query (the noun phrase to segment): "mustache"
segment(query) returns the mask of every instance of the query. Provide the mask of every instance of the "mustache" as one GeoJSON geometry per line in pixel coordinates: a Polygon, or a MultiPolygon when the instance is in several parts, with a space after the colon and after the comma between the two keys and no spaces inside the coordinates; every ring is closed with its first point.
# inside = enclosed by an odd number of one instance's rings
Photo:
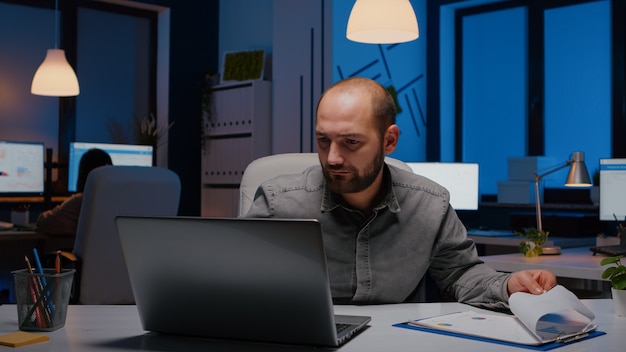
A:
{"type": "Polygon", "coordinates": [[[341,170],[350,171],[350,168],[344,166],[344,164],[334,164],[332,165],[327,163],[326,165],[326,169],[329,170],[341,170]]]}

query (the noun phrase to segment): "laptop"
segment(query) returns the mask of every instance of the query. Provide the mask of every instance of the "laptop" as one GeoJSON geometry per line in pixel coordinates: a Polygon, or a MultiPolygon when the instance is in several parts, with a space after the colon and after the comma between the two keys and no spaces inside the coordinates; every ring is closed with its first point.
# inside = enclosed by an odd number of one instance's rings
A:
{"type": "Polygon", "coordinates": [[[366,327],[371,317],[335,315],[328,278],[320,223],[314,220],[175,217],[142,217],[118,216],[116,223],[141,323],[145,330],[159,333],[287,344],[323,346],[340,346],[366,327]]]}

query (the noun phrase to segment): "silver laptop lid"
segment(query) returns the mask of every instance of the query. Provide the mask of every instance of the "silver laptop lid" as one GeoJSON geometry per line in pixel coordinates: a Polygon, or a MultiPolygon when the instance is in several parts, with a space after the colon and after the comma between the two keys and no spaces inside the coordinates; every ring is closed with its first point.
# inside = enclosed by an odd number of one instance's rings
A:
{"type": "Polygon", "coordinates": [[[116,221],[141,321],[145,330],[166,333],[221,338],[332,346],[337,345],[332,303],[320,226],[316,220],[248,219],[118,217],[116,221]]]}

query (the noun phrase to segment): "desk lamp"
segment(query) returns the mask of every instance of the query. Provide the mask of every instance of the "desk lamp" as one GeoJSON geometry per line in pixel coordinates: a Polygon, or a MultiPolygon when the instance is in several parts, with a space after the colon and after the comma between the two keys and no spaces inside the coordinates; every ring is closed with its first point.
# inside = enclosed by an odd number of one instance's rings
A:
{"type": "MultiPolygon", "coordinates": [[[[539,174],[535,170],[534,177],[535,196],[536,208],[536,218],[538,231],[543,231],[542,224],[539,188],[539,184],[543,177],[568,166],[570,167],[568,175],[564,186],[571,187],[588,187],[592,186],[589,175],[584,160],[584,152],[573,152],[568,160],[563,164],[553,167],[545,173],[539,174]]],[[[555,255],[559,253],[551,253],[555,255]]],[[[555,250],[560,252],[560,249],[555,250]]]]}

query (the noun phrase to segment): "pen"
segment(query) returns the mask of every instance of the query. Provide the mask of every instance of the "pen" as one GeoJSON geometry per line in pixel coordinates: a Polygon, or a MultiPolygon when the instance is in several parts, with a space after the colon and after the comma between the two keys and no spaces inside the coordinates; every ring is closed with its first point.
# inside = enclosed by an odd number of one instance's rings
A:
{"type": "MultiPolygon", "coordinates": [[[[29,289],[33,303],[35,305],[35,318],[36,324],[40,327],[45,327],[46,325],[43,320],[43,315],[47,315],[47,312],[43,306],[43,301],[40,301],[39,299],[41,294],[37,280],[35,276],[29,276],[29,289]],[[37,304],[38,300],[40,304],[37,304]]],[[[24,256],[27,268],[28,274],[33,274],[33,270],[29,260],[27,256],[24,256]]],[[[50,321],[49,318],[48,316],[48,321],[50,321]]]]}
{"type": "Polygon", "coordinates": [[[43,268],[41,264],[40,258],[38,254],[37,248],[33,248],[33,252],[35,260],[36,265],[39,272],[42,275],[39,281],[40,287],[40,289],[44,295],[44,299],[45,299],[50,313],[54,312],[54,306],[53,301],[49,299],[50,297],[50,291],[44,292],[44,287],[48,286],[47,285],[47,281],[44,274],[45,274],[43,268]]]}
{"type": "MultiPolygon", "coordinates": [[[[39,257],[38,252],[36,248],[33,248],[33,252],[35,260],[35,262],[39,272],[44,275],[44,271],[39,257]]],[[[42,277],[42,281],[45,286],[46,282],[45,277],[42,277]]]]}

